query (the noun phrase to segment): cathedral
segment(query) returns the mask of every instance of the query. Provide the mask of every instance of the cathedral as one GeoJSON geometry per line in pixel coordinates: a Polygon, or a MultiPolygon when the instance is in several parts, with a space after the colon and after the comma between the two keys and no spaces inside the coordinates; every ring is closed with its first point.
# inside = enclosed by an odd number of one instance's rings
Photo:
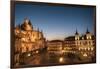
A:
{"type": "MultiPolygon", "coordinates": [[[[15,53],[16,53],[15,57],[15,61],[17,61],[19,58],[18,54],[19,56],[20,54],[18,53],[23,53],[32,52],[38,50],[38,51],[43,49],[44,47],[45,49],[45,39],[42,31],[39,31],[39,27],[37,30],[33,28],[31,21],[28,19],[26,17],[21,25],[17,25],[14,30],[15,31],[14,35],[15,33],[15,53]]],[[[37,51],[36,53],[38,53],[37,51]]]]}

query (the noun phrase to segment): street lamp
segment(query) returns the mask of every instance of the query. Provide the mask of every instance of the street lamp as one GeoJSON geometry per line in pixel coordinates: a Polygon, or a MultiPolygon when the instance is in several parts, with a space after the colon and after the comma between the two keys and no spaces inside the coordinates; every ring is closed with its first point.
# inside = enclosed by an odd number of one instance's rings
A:
{"type": "Polygon", "coordinates": [[[39,53],[39,51],[36,51],[36,53],[39,53]]]}
{"type": "Polygon", "coordinates": [[[28,53],[27,57],[28,55],[28,57],[32,55],[29,53],[28,53]]]}
{"type": "Polygon", "coordinates": [[[60,57],[59,60],[60,63],[64,62],[64,58],[62,57],[60,57]]]}

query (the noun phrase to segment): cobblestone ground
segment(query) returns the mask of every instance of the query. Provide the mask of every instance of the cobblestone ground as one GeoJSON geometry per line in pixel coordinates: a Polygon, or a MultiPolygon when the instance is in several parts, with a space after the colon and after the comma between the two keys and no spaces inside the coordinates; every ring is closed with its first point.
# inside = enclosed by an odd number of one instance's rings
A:
{"type": "Polygon", "coordinates": [[[36,54],[32,54],[34,55],[28,57],[24,59],[24,64],[19,66],[24,66],[22,65],[27,66],[35,66],[44,65],[48,65],[61,64],[70,64],[83,63],[90,63],[94,61],[90,58],[88,57],[82,58],[84,57],[80,58],[80,56],[76,55],[72,54],[74,55],[68,55],[70,56],[66,55],[59,55],[55,54],[57,55],[52,54],[48,54],[48,52],[46,51],[41,53],[36,54]]]}

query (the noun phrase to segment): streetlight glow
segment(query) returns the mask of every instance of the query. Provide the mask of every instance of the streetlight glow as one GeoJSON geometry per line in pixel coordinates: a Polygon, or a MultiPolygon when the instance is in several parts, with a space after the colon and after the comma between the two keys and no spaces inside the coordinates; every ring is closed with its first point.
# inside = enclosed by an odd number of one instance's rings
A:
{"type": "Polygon", "coordinates": [[[31,56],[30,52],[27,56],[31,56]]]}
{"type": "Polygon", "coordinates": [[[63,57],[60,57],[59,60],[59,62],[63,62],[64,61],[63,57]]]}

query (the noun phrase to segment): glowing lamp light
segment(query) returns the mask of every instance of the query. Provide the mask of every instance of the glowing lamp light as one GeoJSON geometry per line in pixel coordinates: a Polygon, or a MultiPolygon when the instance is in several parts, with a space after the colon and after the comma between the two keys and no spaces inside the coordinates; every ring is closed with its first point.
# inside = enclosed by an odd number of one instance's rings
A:
{"type": "Polygon", "coordinates": [[[36,51],[36,53],[39,53],[39,51],[36,51]]]}
{"type": "Polygon", "coordinates": [[[31,56],[30,52],[27,56],[31,56]]]}
{"type": "Polygon", "coordinates": [[[63,57],[60,57],[59,60],[59,62],[63,62],[64,61],[63,57]]]}

